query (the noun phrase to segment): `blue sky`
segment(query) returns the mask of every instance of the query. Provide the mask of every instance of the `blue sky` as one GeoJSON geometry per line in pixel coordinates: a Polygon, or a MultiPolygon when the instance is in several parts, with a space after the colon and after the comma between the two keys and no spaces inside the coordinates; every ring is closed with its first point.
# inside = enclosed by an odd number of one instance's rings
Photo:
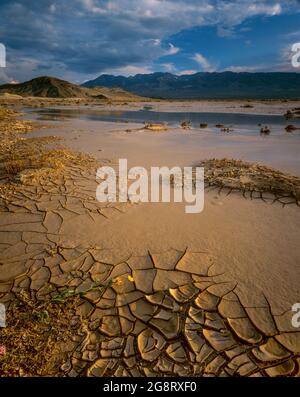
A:
{"type": "Polygon", "coordinates": [[[42,0],[38,2],[33,0],[16,1],[12,0],[0,0],[0,42],[6,46],[7,54],[7,68],[0,68],[0,81],[4,82],[13,80],[22,81],[41,75],[52,75],[78,83],[98,76],[103,73],[129,75],[159,71],[166,71],[177,74],[195,73],[201,71],[211,72],[228,70],[240,72],[245,71],[300,71],[291,66],[291,45],[300,41],[300,0],[275,1],[271,0],[110,0],[42,0]]]}

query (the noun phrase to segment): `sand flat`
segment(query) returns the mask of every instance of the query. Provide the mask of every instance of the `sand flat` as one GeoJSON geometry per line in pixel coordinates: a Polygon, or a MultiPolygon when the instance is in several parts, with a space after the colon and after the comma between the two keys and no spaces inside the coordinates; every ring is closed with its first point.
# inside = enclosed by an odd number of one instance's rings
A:
{"type": "MultiPolygon", "coordinates": [[[[299,244],[300,210],[295,203],[286,206],[272,200],[265,202],[259,197],[245,197],[239,192],[226,193],[213,189],[206,190],[204,212],[192,215],[184,213],[184,204],[119,204],[100,204],[95,199],[95,171],[98,163],[116,166],[118,157],[127,157],[131,165],[190,165],[211,157],[235,157],[247,160],[260,160],[267,165],[290,170],[299,175],[299,165],[296,155],[297,145],[272,139],[259,141],[252,137],[223,137],[218,144],[208,133],[202,135],[175,130],[165,133],[141,132],[126,133],[126,129],[139,125],[76,121],[67,121],[63,127],[51,128],[51,133],[65,138],[65,144],[71,148],[96,155],[98,160],[89,167],[69,165],[60,177],[50,174],[47,183],[19,187],[18,199],[1,207],[7,220],[0,226],[1,250],[1,300],[9,303],[9,290],[17,293],[28,284],[36,299],[50,299],[53,287],[57,294],[69,287],[88,292],[77,311],[88,324],[84,339],[79,340],[77,346],[81,362],[71,360],[75,347],[65,348],[66,357],[62,372],[71,376],[82,374],[92,376],[114,375],[119,376],[165,374],[169,375],[262,376],[297,375],[300,349],[300,332],[292,326],[292,306],[299,298],[299,244]],[[89,289],[95,279],[104,284],[110,282],[104,294],[89,289]],[[29,215],[33,222],[26,222],[29,215]],[[139,356],[143,363],[136,362],[139,356]]],[[[28,136],[49,136],[49,130],[43,129],[28,136]]]]}

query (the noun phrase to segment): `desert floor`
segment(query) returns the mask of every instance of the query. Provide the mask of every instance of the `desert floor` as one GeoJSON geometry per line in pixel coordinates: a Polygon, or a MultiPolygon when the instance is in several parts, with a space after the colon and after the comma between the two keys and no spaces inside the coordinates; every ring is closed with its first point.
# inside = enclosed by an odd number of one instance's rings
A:
{"type": "MultiPolygon", "coordinates": [[[[56,325],[60,330],[50,342],[55,346],[47,361],[33,374],[23,361],[8,354],[2,365],[4,375],[49,374],[75,376],[173,376],[295,376],[300,374],[300,330],[292,325],[292,306],[300,300],[300,236],[299,183],[300,167],[298,131],[290,138],[270,135],[267,139],[233,134],[216,136],[207,131],[174,128],[164,132],[146,131],[141,124],[104,122],[74,119],[42,121],[24,136],[25,143],[39,145],[51,135],[62,138],[59,142],[51,141],[41,150],[56,150],[61,147],[71,152],[53,152],[52,159],[63,160],[63,167],[45,162],[32,175],[25,166],[18,174],[18,183],[2,175],[4,187],[0,208],[0,301],[7,305],[9,323],[7,329],[11,330],[14,315],[26,312],[45,313],[41,326],[48,337],[56,325]],[[184,203],[98,203],[95,198],[97,183],[95,179],[96,168],[102,165],[117,166],[118,158],[127,158],[130,166],[191,166],[211,158],[239,159],[262,164],[295,176],[268,171],[275,182],[284,185],[282,194],[266,189],[252,192],[237,188],[233,190],[224,183],[224,190],[213,184],[205,190],[205,210],[198,214],[185,214],[184,203]],[[72,314],[67,324],[57,324],[57,316],[66,316],[66,307],[72,314]],[[81,158],[72,157],[72,152],[81,152],[94,157],[81,158]]],[[[292,104],[254,104],[251,109],[242,107],[243,103],[205,102],[201,110],[248,112],[263,114],[283,114],[292,104]]],[[[161,111],[186,107],[191,111],[199,111],[199,103],[153,103],[161,111]]],[[[24,142],[15,137],[14,146],[8,146],[10,151],[24,150],[24,142]]],[[[35,116],[26,114],[18,119],[35,121],[35,116]]],[[[24,332],[24,326],[12,329],[16,333],[24,332]]],[[[7,334],[0,341],[9,345],[7,334]]],[[[145,106],[138,103],[130,107],[145,106]]],[[[121,107],[113,104],[109,109],[121,107]]]]}

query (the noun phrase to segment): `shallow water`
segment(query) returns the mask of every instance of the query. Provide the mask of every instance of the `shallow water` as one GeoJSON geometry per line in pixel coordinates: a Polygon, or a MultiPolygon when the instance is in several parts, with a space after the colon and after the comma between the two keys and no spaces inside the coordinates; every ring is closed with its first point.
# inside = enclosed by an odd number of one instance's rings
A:
{"type": "Polygon", "coordinates": [[[165,123],[172,127],[178,127],[182,121],[187,120],[191,122],[193,128],[199,128],[200,123],[207,123],[209,129],[213,132],[219,131],[221,128],[216,128],[216,124],[223,124],[226,128],[230,128],[235,133],[240,133],[250,135],[256,135],[260,130],[261,126],[269,126],[273,134],[279,135],[286,134],[285,127],[290,124],[300,128],[300,120],[286,120],[283,116],[275,115],[265,115],[232,113],[184,112],[158,112],[149,110],[129,111],[103,111],[96,109],[50,109],[44,109],[34,110],[38,120],[50,120],[71,119],[78,118],[82,120],[92,121],[125,122],[141,123],[148,122],[154,122],[165,123]]]}

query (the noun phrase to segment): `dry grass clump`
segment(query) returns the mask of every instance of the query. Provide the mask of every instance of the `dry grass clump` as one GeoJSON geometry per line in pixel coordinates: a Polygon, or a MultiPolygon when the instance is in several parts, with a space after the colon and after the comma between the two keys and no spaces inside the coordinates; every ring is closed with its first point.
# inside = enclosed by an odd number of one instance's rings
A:
{"type": "Polygon", "coordinates": [[[26,120],[19,120],[15,119],[21,114],[19,113],[7,108],[0,107],[0,135],[2,136],[5,134],[22,134],[30,132],[34,127],[34,123],[31,122],[26,120]]]}
{"type": "Polygon", "coordinates": [[[208,184],[235,190],[254,192],[269,192],[280,197],[291,197],[298,203],[300,200],[300,178],[295,176],[290,175],[259,164],[253,164],[239,160],[229,159],[211,159],[203,161],[200,165],[205,167],[205,180],[208,184]]]}
{"type": "Polygon", "coordinates": [[[70,344],[74,349],[72,337],[79,333],[81,325],[80,322],[74,322],[74,318],[79,297],[74,297],[65,302],[63,305],[56,304],[50,301],[43,304],[31,301],[24,293],[9,305],[6,318],[6,327],[2,328],[0,334],[0,347],[2,347],[2,353],[0,356],[0,376],[10,377],[15,376],[63,376],[64,374],[60,368],[62,364],[67,358],[67,351],[70,351],[70,344]]]}
{"type": "Polygon", "coordinates": [[[17,120],[15,119],[19,114],[9,109],[0,108],[0,181],[2,184],[11,182],[32,183],[39,182],[44,177],[58,173],[69,163],[75,162],[79,165],[88,160],[87,157],[73,152],[62,147],[52,148],[48,145],[61,139],[53,136],[29,138],[19,135],[29,132],[34,128],[34,124],[30,122],[17,120]]]}
{"type": "Polygon", "coordinates": [[[168,128],[165,124],[153,123],[146,123],[144,128],[151,131],[167,131],[168,129],[168,128]]]}

